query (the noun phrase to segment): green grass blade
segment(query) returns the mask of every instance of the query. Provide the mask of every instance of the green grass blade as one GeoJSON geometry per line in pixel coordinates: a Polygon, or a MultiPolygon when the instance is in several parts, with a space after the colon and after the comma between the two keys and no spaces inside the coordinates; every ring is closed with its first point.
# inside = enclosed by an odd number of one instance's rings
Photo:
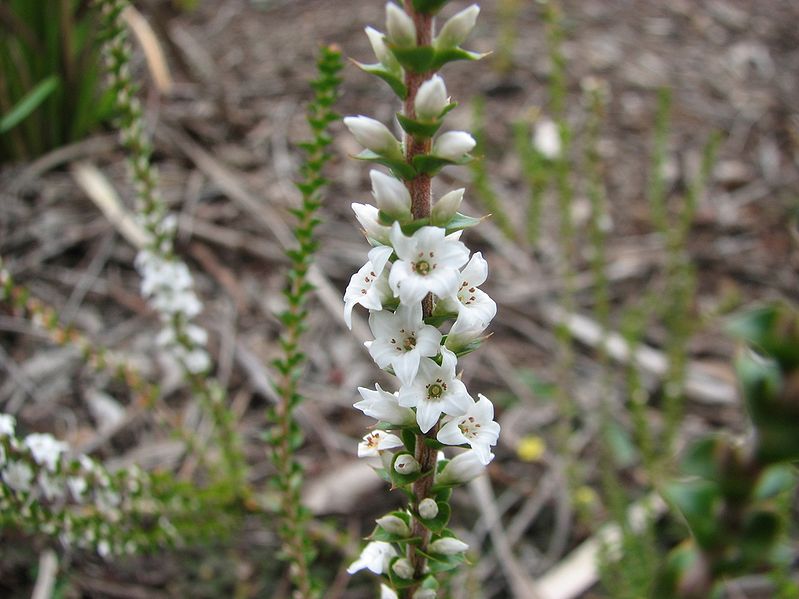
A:
{"type": "Polygon", "coordinates": [[[27,94],[5,115],[0,118],[0,134],[4,134],[21,122],[35,110],[58,88],[60,81],[58,77],[54,75],[45,79],[38,84],[27,94]]]}

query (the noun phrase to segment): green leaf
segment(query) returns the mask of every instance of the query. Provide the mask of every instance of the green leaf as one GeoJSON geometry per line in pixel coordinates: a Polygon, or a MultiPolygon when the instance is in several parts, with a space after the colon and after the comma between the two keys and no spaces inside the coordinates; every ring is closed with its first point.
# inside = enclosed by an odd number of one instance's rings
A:
{"type": "Polygon", "coordinates": [[[414,167],[401,160],[397,160],[386,157],[369,150],[364,150],[353,157],[356,159],[371,162],[383,165],[391,169],[395,176],[403,180],[413,179],[418,174],[414,167]]]}
{"type": "Polygon", "coordinates": [[[699,545],[705,549],[712,548],[721,540],[715,511],[718,504],[721,499],[719,488],[715,483],[709,481],[695,480],[695,481],[671,483],[665,488],[664,493],[668,500],[678,508],[685,518],[691,531],[699,545]]]}
{"type": "Polygon", "coordinates": [[[719,476],[717,460],[722,445],[726,445],[725,439],[718,436],[709,436],[694,443],[685,453],[681,461],[681,469],[683,473],[690,475],[698,476],[702,478],[715,481],[719,481],[719,476]]]}
{"type": "Polygon", "coordinates": [[[387,83],[398,97],[403,100],[407,97],[407,89],[404,83],[400,77],[388,70],[381,63],[369,64],[364,64],[356,61],[352,61],[362,70],[370,74],[377,76],[387,83]]]}
{"type": "Polygon", "coordinates": [[[778,361],[784,370],[791,370],[799,368],[799,315],[795,310],[784,304],[775,303],[770,305],[750,310],[731,319],[727,326],[727,330],[733,335],[755,346],[766,354],[778,361]]]}
{"type": "Polygon", "coordinates": [[[436,50],[431,46],[424,46],[402,47],[387,43],[386,45],[392,52],[400,64],[406,69],[412,72],[419,73],[425,73],[433,69],[433,65],[436,58],[436,50]]]}
{"type": "Polygon", "coordinates": [[[413,168],[419,173],[424,174],[428,174],[432,176],[438,173],[444,166],[453,165],[464,165],[469,163],[472,159],[468,155],[459,161],[455,161],[429,154],[420,154],[413,157],[413,168]]]}
{"type": "Polygon", "coordinates": [[[435,14],[450,0],[413,0],[413,7],[418,12],[426,14],[435,14]]]}
{"type": "Polygon", "coordinates": [[[473,227],[479,224],[489,217],[485,216],[477,218],[462,214],[463,213],[456,213],[452,218],[445,226],[447,234],[460,230],[473,227]]]}
{"type": "Polygon", "coordinates": [[[60,79],[57,76],[53,75],[41,81],[29,92],[6,114],[0,118],[0,134],[5,133],[20,123],[42,104],[58,87],[60,83],[60,79]]]}
{"type": "Polygon", "coordinates": [[[415,137],[427,139],[433,137],[437,132],[443,123],[443,120],[437,120],[433,122],[424,122],[408,118],[401,113],[397,113],[396,116],[401,127],[409,134],[415,137]]]}
{"type": "Polygon", "coordinates": [[[754,497],[758,500],[765,500],[770,499],[794,488],[797,482],[797,474],[794,467],[787,465],[775,465],[765,470],[761,475],[753,492],[754,497]]]}
{"type": "Polygon", "coordinates": [[[432,70],[438,70],[444,65],[450,62],[462,60],[476,61],[481,59],[488,55],[488,53],[479,53],[467,51],[461,48],[457,47],[458,48],[440,49],[435,51],[430,68],[432,70]]]}

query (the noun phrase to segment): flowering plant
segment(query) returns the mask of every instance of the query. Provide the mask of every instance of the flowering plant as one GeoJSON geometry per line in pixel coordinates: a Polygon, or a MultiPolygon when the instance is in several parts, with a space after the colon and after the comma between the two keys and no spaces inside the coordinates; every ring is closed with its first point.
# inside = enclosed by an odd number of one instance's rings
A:
{"type": "Polygon", "coordinates": [[[352,310],[357,304],[369,310],[369,323],[374,339],[366,344],[377,365],[397,377],[397,392],[359,387],[362,400],[354,406],[379,421],[358,447],[358,456],[380,456],[384,478],[408,495],[411,505],[378,518],[376,527],[359,558],[349,568],[350,574],[365,569],[384,577],[382,597],[434,598],[438,584],[434,574],[457,567],[469,547],[447,528],[450,512],[448,501],[453,487],[478,476],[494,457],[491,448],[497,443],[499,432],[490,400],[481,394],[476,402],[458,375],[458,358],[478,348],[497,305],[478,286],[487,279],[487,263],[479,252],[472,255],[460,238],[462,230],[480,222],[458,212],[465,190],[452,190],[432,203],[431,180],[444,166],[465,164],[476,142],[467,131],[439,132],[445,115],[455,107],[437,70],[453,60],[475,60],[482,56],[459,47],[473,28],[480,9],[475,4],[451,17],[434,36],[434,17],[447,1],[406,0],[403,9],[390,1],[386,6],[386,35],[368,26],[366,31],[378,62],[360,67],[386,81],[405,104],[396,118],[403,132],[401,141],[382,123],[363,115],[345,118],[344,123],[365,150],[356,157],[389,168],[389,173],[373,169],[370,174],[375,205],[353,204],[356,217],[372,247],[365,265],[352,277],[344,296],[346,325],[351,326],[352,310]],[[441,452],[446,446],[466,449],[448,461],[441,452]],[[437,327],[454,320],[446,335],[437,327]]]}

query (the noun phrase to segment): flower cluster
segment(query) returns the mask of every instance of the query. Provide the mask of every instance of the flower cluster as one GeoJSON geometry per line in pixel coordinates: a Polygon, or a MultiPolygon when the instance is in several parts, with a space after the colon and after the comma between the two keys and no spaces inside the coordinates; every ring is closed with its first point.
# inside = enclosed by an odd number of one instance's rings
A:
{"type": "Polygon", "coordinates": [[[32,433],[23,438],[17,436],[15,419],[9,415],[0,413],[0,525],[16,525],[30,531],[55,536],[65,546],[96,550],[102,556],[131,553],[158,544],[174,544],[178,539],[176,530],[166,516],[167,509],[152,492],[151,478],[136,466],[113,473],[85,455],[73,459],[67,458],[68,445],[48,434],[32,433]]]}
{"type": "Polygon", "coordinates": [[[487,278],[488,266],[480,251],[472,254],[460,238],[463,229],[480,221],[458,213],[465,189],[446,192],[431,206],[430,180],[443,166],[466,163],[476,141],[465,131],[438,132],[446,113],[453,108],[442,78],[434,72],[450,60],[480,58],[458,47],[472,29],[480,9],[473,5],[447,20],[436,36],[432,36],[432,16],[445,2],[414,2],[407,12],[391,2],[387,3],[387,35],[368,27],[366,31],[379,63],[359,66],[387,81],[405,102],[405,110],[396,117],[405,133],[401,141],[384,124],[365,116],[347,117],[343,122],[365,150],[357,157],[388,167],[389,172],[370,170],[374,204],[353,204],[354,213],[372,247],[366,263],[352,277],[344,295],[344,318],[349,327],[356,304],[369,311],[369,325],[374,339],[365,343],[376,365],[397,377],[397,392],[359,387],[362,400],[354,406],[379,422],[358,446],[358,456],[382,458],[386,478],[413,497],[411,507],[379,518],[371,541],[349,569],[350,573],[365,569],[387,577],[392,586],[383,588],[383,596],[396,597],[394,589],[408,589],[408,597],[435,597],[436,583],[418,554],[437,561],[437,571],[456,566],[467,546],[447,529],[449,489],[478,475],[493,458],[500,429],[491,400],[480,394],[476,402],[458,375],[458,358],[480,346],[485,329],[496,314],[496,303],[479,287],[487,278]],[[467,449],[448,462],[440,451],[447,446],[467,449]],[[445,334],[437,328],[454,320],[445,334]]]}
{"type": "Polygon", "coordinates": [[[193,279],[186,264],[175,254],[173,241],[177,228],[177,220],[174,214],[170,214],[166,204],[158,191],[158,173],[151,161],[152,145],[145,127],[142,106],[136,96],[137,87],[132,79],[129,66],[131,50],[121,15],[127,5],[127,0],[98,0],[105,18],[108,38],[104,45],[104,54],[109,82],[119,116],[120,140],[129,153],[129,170],[138,201],[137,216],[139,222],[148,235],[149,244],[138,252],[135,263],[142,278],[140,291],[153,309],[159,314],[163,328],[158,340],[178,361],[189,375],[200,374],[210,369],[211,361],[206,348],[207,332],[189,321],[201,312],[202,305],[193,289],[193,279]]]}

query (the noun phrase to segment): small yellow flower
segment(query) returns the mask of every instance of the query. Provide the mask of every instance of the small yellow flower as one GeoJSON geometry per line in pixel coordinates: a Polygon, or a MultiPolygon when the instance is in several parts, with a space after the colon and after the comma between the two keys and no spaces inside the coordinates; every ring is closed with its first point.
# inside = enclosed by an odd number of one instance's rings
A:
{"type": "Polygon", "coordinates": [[[532,462],[540,460],[546,451],[546,443],[540,436],[530,435],[521,439],[516,449],[518,458],[526,462],[532,462]]]}
{"type": "Polygon", "coordinates": [[[575,490],[574,497],[574,501],[577,506],[588,507],[596,503],[598,499],[596,492],[591,487],[584,485],[575,490]]]}

